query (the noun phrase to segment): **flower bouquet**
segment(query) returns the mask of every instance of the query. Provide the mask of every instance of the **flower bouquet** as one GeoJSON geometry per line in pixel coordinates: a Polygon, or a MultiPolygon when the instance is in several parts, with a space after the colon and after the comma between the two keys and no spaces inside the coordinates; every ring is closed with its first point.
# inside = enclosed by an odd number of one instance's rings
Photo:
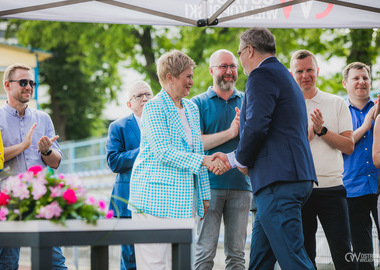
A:
{"type": "Polygon", "coordinates": [[[39,166],[32,166],[28,171],[15,176],[11,176],[4,180],[1,186],[0,201],[0,221],[10,220],[47,220],[64,225],[67,219],[80,219],[84,220],[88,223],[95,224],[100,217],[112,218],[114,214],[112,210],[107,212],[105,202],[101,200],[97,202],[92,196],[86,196],[86,190],[82,188],[79,178],[75,177],[65,177],[62,173],[55,177],[51,173],[48,173],[39,166]]]}

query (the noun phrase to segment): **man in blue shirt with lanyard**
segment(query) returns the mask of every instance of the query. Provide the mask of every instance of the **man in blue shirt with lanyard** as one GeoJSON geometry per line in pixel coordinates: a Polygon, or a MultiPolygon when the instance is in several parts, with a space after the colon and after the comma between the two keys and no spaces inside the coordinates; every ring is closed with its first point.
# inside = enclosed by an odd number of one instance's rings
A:
{"type": "MultiPolygon", "coordinates": [[[[226,257],[226,269],[245,269],[244,251],[247,229],[249,209],[252,196],[250,180],[235,168],[219,176],[209,172],[211,195],[210,206],[203,220],[199,222],[198,232],[199,238],[196,244],[195,265],[196,270],[212,269],[217,247],[222,215],[225,227],[224,238],[224,249],[226,257]]],[[[213,78],[213,86],[203,93],[191,99],[198,105],[200,113],[200,121],[203,141],[206,155],[210,155],[216,152],[226,153],[235,150],[239,141],[238,137],[240,108],[243,98],[243,93],[235,89],[237,74],[237,59],[229,50],[218,50],[211,55],[209,71],[213,78]]]]}
{"type": "Polygon", "coordinates": [[[344,164],[343,182],[347,192],[347,198],[352,238],[352,244],[354,253],[358,256],[358,269],[374,269],[372,237],[372,229],[371,212],[377,228],[379,232],[377,209],[377,204],[376,193],[379,170],[374,165],[372,159],[373,127],[373,121],[378,114],[377,110],[377,106],[374,106],[375,102],[370,96],[370,87],[371,83],[370,72],[370,68],[364,64],[359,62],[355,62],[348,65],[343,72],[343,87],[347,90],[348,96],[347,104],[351,113],[353,125],[355,146],[354,152],[350,155],[343,154],[344,164]]]}

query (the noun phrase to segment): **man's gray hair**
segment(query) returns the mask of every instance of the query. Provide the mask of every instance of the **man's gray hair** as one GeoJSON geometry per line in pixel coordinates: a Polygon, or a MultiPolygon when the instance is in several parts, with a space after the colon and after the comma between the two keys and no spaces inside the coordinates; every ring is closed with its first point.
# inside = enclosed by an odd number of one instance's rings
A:
{"type": "Polygon", "coordinates": [[[267,53],[275,55],[276,53],[276,47],[275,38],[269,29],[261,27],[254,27],[252,28],[247,30],[240,35],[240,39],[242,44],[245,46],[250,45],[256,49],[260,54],[265,54],[267,53]]]}
{"type": "Polygon", "coordinates": [[[152,91],[152,90],[149,84],[144,81],[140,80],[134,82],[127,87],[127,100],[129,101],[131,100],[133,96],[135,91],[143,89],[146,89],[152,91]]]}

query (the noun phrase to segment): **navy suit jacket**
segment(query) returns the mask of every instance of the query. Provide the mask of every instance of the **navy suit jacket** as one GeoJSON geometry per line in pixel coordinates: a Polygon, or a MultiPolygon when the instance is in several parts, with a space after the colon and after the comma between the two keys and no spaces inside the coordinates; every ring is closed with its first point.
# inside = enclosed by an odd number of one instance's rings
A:
{"type": "Polygon", "coordinates": [[[239,163],[248,166],[253,193],[257,193],[261,189],[273,183],[281,181],[304,181],[311,180],[317,182],[312,156],[308,140],[308,127],[306,106],[302,92],[288,70],[274,57],[269,57],[261,65],[250,73],[247,82],[245,95],[242,106],[240,120],[240,141],[236,153],[236,158],[239,163]]]}
{"type": "MultiPolygon", "coordinates": [[[[107,164],[112,171],[117,174],[114,187],[113,188],[112,194],[123,198],[127,200],[129,199],[130,189],[129,187],[133,164],[140,150],[140,141],[141,137],[140,130],[133,114],[132,114],[124,118],[112,122],[109,127],[108,136],[106,144],[107,158],[107,164]]],[[[111,197],[111,202],[108,208],[114,210],[116,217],[118,210],[121,217],[131,217],[131,212],[127,207],[126,203],[111,197]]]]}

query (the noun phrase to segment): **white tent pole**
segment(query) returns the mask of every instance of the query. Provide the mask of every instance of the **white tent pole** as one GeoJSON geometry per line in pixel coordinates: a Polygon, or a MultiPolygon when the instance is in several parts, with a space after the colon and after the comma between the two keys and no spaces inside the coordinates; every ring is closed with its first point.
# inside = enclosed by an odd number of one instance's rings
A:
{"type": "Polygon", "coordinates": [[[65,1],[57,2],[32,6],[21,8],[14,9],[2,11],[0,11],[0,16],[5,16],[19,13],[23,13],[27,12],[40,10],[58,7],[70,5],[78,4],[86,2],[93,1],[94,0],[67,0],[65,1]]]}
{"type": "Polygon", "coordinates": [[[53,8],[70,5],[78,4],[86,2],[95,1],[99,2],[132,10],[153,15],[170,19],[183,22],[195,26],[197,25],[197,21],[190,19],[174,15],[153,10],[132,5],[111,0],[68,0],[64,1],[58,2],[53,3],[38,5],[22,8],[0,11],[0,17],[19,13],[23,13],[32,11],[36,11],[46,9],[53,8]]]}
{"type": "MultiPolygon", "coordinates": [[[[224,22],[236,19],[243,17],[249,16],[284,7],[299,4],[301,3],[311,1],[309,0],[292,0],[294,1],[289,1],[285,3],[282,3],[262,8],[233,15],[224,17],[218,19],[219,21],[220,22],[224,22]]],[[[314,0],[321,2],[334,4],[351,8],[359,9],[372,12],[379,13],[380,13],[380,9],[378,8],[361,5],[353,3],[350,3],[338,0],[314,0]]]]}
{"type": "MultiPolygon", "coordinates": [[[[290,25],[294,26],[291,20],[284,21],[283,18],[276,18],[276,21],[262,21],[238,20],[241,18],[304,3],[318,2],[318,6],[324,6],[324,3],[329,4],[330,9],[334,5],[334,15],[320,22],[324,27],[362,27],[366,28],[379,27],[380,0],[362,0],[358,1],[348,0],[294,0],[280,1],[276,0],[276,4],[269,6],[263,6],[257,9],[250,9],[240,13],[218,18],[236,4],[237,0],[196,0],[200,4],[193,4],[193,0],[166,0],[169,5],[174,5],[169,7],[162,6],[163,0],[147,0],[134,1],[134,5],[128,4],[129,0],[45,0],[23,1],[24,6],[20,5],[17,0],[0,0],[0,6],[6,6],[0,9],[0,18],[36,19],[47,20],[78,21],[89,22],[130,23],[137,23],[141,12],[141,20],[143,21],[145,17],[149,17],[150,24],[182,25],[199,26],[199,27],[216,25],[221,22],[227,26],[229,21],[236,20],[233,25],[242,27],[246,27],[258,24],[270,27],[271,23],[275,23],[276,27],[286,27],[290,25]],[[89,9],[83,17],[77,12],[72,13],[66,7],[74,7],[79,13],[83,9],[89,9]],[[358,10],[364,14],[358,14],[357,18],[350,18],[344,14],[352,14],[352,10],[358,10]],[[106,5],[106,11],[111,13],[105,15],[101,14],[102,5],[106,5]],[[112,9],[118,15],[112,18],[112,9]],[[214,8],[218,9],[213,15],[214,8]],[[128,14],[132,14],[130,19],[128,14]],[[199,20],[198,17],[205,18],[199,20]],[[222,6],[218,3],[224,3],[222,6]],[[155,10],[157,7],[160,11],[155,10]],[[39,2],[43,4],[35,4],[39,2]]],[[[313,26],[313,22],[308,22],[304,25],[307,27],[313,26]]],[[[246,8],[249,1],[245,0],[246,4],[240,6],[246,8]]]]}
{"type": "Polygon", "coordinates": [[[154,10],[149,9],[128,4],[112,0],[96,0],[96,1],[115,6],[144,13],[166,18],[171,19],[176,21],[180,21],[186,23],[196,26],[198,21],[190,19],[170,14],[161,12],[154,10]]]}
{"type": "Polygon", "coordinates": [[[234,0],[227,0],[225,4],[218,9],[208,20],[208,21],[210,24],[216,20],[219,15],[223,12],[234,2],[236,1],[234,0]]]}

